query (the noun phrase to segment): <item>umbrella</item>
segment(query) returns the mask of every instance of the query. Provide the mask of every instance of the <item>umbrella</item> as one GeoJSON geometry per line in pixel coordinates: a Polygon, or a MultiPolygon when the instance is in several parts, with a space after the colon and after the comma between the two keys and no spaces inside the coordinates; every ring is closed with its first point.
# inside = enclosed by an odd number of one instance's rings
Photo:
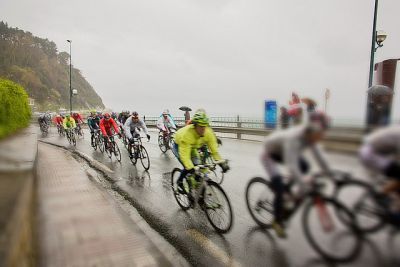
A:
{"type": "Polygon", "coordinates": [[[393,95],[393,90],[387,86],[381,85],[373,85],[375,86],[371,86],[368,90],[368,94],[375,96],[388,96],[393,95]]]}
{"type": "Polygon", "coordinates": [[[192,109],[186,106],[183,106],[179,108],[179,110],[186,111],[192,111],[192,109]]]}

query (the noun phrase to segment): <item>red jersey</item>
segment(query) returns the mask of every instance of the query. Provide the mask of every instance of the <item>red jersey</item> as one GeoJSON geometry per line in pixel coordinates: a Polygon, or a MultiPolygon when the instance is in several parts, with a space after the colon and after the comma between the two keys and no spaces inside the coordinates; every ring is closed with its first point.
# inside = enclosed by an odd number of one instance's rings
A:
{"type": "Polygon", "coordinates": [[[55,124],[62,124],[63,122],[63,120],[61,116],[56,116],[54,119],[55,124]]]}
{"type": "Polygon", "coordinates": [[[74,113],[72,116],[74,119],[76,123],[84,122],[83,121],[83,120],[80,114],[78,113],[74,113]]]}
{"type": "Polygon", "coordinates": [[[111,129],[113,128],[115,133],[119,134],[119,129],[114,119],[110,118],[108,121],[103,118],[103,119],[100,120],[100,128],[103,135],[103,136],[107,136],[112,135],[112,133],[111,129]]]}

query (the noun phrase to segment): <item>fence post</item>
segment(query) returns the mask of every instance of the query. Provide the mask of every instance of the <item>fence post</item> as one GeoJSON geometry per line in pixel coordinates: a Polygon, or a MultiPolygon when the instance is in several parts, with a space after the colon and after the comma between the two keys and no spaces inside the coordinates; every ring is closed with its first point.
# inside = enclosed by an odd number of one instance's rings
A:
{"type": "Polygon", "coordinates": [[[241,123],[239,115],[237,115],[237,129],[238,127],[237,132],[237,139],[239,139],[240,141],[241,137],[241,133],[240,131],[242,126],[241,124],[243,123],[241,123]]]}

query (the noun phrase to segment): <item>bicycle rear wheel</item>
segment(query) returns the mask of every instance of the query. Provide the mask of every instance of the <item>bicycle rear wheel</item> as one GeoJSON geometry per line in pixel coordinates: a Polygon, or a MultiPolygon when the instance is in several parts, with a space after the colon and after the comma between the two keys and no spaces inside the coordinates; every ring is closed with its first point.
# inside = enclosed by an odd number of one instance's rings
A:
{"type": "MultiPolygon", "coordinates": [[[[190,208],[191,206],[191,202],[187,193],[180,193],[178,190],[177,181],[182,171],[178,168],[174,168],[171,174],[171,187],[175,198],[178,204],[181,208],[182,210],[186,210],[190,208]]],[[[189,192],[189,184],[188,184],[186,179],[183,180],[183,185],[187,192],[189,192]]]]}
{"type": "Polygon", "coordinates": [[[101,136],[98,136],[98,144],[99,150],[103,153],[105,149],[104,142],[101,136]]]}
{"type": "Polygon", "coordinates": [[[147,151],[144,147],[144,146],[141,145],[139,149],[139,154],[141,162],[141,163],[145,170],[149,170],[150,166],[150,161],[147,151]]]}
{"type": "MultiPolygon", "coordinates": [[[[367,233],[372,233],[377,231],[384,227],[385,223],[383,218],[384,210],[379,205],[374,197],[375,193],[370,185],[361,181],[356,181],[348,181],[342,184],[338,189],[336,193],[336,199],[344,205],[354,214],[357,226],[362,232],[367,233]]],[[[344,223],[348,223],[345,218],[341,218],[344,223]]]]}
{"type": "Polygon", "coordinates": [[[315,196],[312,201],[308,201],[306,204],[303,212],[302,221],[303,230],[307,239],[311,245],[321,256],[330,261],[341,262],[346,262],[351,260],[359,254],[362,244],[362,238],[354,223],[351,225],[343,222],[339,217],[347,217],[347,221],[352,221],[354,217],[346,207],[333,199],[327,198],[320,196],[315,196]],[[340,216],[336,215],[341,214],[340,216]]]}
{"type": "Polygon", "coordinates": [[[273,202],[275,195],[274,191],[273,191],[269,182],[263,178],[259,177],[253,177],[249,182],[247,186],[245,195],[246,199],[246,203],[251,216],[258,225],[262,227],[267,228],[271,227],[272,223],[274,219],[274,213],[273,202]]]}
{"type": "Polygon", "coordinates": [[[227,233],[231,229],[233,222],[233,213],[230,202],[226,194],[219,184],[213,181],[209,180],[204,190],[202,195],[204,200],[202,207],[205,212],[210,223],[215,228],[217,232],[222,233],[227,233]]]}

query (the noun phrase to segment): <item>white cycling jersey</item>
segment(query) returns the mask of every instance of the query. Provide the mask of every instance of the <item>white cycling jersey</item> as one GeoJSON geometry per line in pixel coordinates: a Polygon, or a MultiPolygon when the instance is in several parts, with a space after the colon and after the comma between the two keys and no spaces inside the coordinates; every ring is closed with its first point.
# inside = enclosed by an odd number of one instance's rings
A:
{"type": "Polygon", "coordinates": [[[126,121],[124,125],[125,133],[128,139],[131,139],[132,137],[132,133],[137,134],[139,134],[138,129],[143,129],[144,132],[147,136],[148,134],[148,130],[146,125],[140,118],[138,122],[134,122],[132,119],[132,116],[130,116],[126,121]]]}

